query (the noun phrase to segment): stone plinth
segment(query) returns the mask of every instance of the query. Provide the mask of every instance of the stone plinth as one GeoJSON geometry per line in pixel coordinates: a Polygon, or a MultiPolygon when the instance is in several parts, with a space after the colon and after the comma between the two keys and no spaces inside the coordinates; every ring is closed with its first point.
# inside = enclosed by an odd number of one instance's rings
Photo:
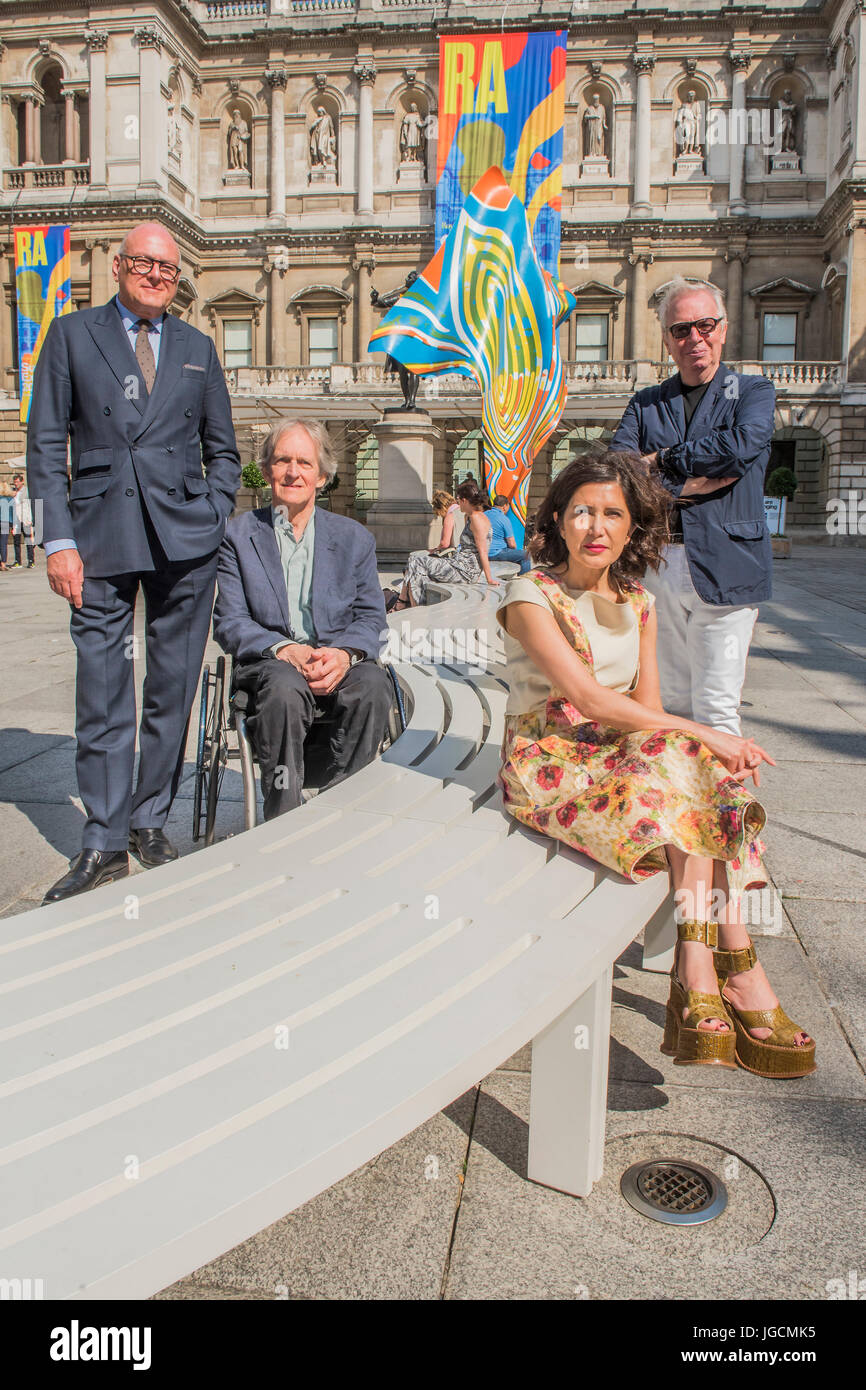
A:
{"type": "Polygon", "coordinates": [[[590,156],[582,159],[580,178],[590,180],[605,179],[609,178],[609,159],[604,156],[590,156]]]}
{"type": "Polygon", "coordinates": [[[379,497],[367,512],[366,523],[375,536],[377,555],[380,562],[404,562],[410,551],[428,548],[434,515],[430,502],[433,485],[433,448],[440,431],[434,427],[430,416],[421,411],[397,411],[373,426],[379,449],[379,497]]]}
{"type": "Polygon", "coordinates": [[[312,186],[329,185],[336,185],[337,179],[335,166],[317,165],[311,168],[309,175],[309,181],[312,186]]]}
{"type": "Polygon", "coordinates": [[[801,172],[800,155],[794,151],[771,154],[771,174],[782,173],[787,174],[801,172]]]}
{"type": "Polygon", "coordinates": [[[251,175],[249,170],[237,169],[231,169],[225,171],[222,176],[223,186],[230,187],[240,187],[249,188],[251,183],[251,175]]]}
{"type": "Polygon", "coordinates": [[[703,155],[696,153],[686,153],[678,156],[675,162],[675,177],[679,180],[704,179],[704,164],[703,155]]]}
{"type": "Polygon", "coordinates": [[[416,161],[402,161],[398,167],[397,174],[397,179],[401,187],[414,187],[421,188],[424,183],[424,172],[422,164],[416,161]]]}

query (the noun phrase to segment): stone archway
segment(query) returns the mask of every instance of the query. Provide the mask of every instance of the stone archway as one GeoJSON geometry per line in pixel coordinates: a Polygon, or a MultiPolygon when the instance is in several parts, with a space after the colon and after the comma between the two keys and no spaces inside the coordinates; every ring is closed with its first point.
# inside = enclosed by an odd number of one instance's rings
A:
{"type": "Polygon", "coordinates": [[[787,509],[786,530],[789,534],[826,534],[830,452],[827,442],[816,429],[802,426],[789,426],[775,430],[771,444],[771,455],[766,474],[779,465],[790,467],[797,477],[798,489],[787,509]]]}

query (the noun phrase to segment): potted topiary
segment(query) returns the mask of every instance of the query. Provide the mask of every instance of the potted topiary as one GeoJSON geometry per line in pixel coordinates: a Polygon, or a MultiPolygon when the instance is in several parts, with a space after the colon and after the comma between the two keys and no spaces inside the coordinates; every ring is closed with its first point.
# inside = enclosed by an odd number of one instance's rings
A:
{"type": "Polygon", "coordinates": [[[793,499],[798,486],[797,478],[790,468],[781,465],[771,470],[764,483],[765,507],[765,516],[773,542],[773,553],[780,556],[787,556],[790,552],[790,541],[785,535],[787,501],[793,499]]]}
{"type": "Polygon", "coordinates": [[[241,468],[241,487],[238,492],[237,499],[237,511],[243,511],[264,505],[270,500],[270,490],[262,474],[258,464],[254,459],[241,468]]]}

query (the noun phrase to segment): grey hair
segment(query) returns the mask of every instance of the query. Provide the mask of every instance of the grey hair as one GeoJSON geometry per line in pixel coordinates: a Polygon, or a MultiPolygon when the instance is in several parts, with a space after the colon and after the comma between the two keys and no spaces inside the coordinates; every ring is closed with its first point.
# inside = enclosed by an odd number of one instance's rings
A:
{"type": "Polygon", "coordinates": [[[663,329],[667,329],[667,315],[672,301],[684,294],[696,291],[705,291],[714,299],[717,314],[726,319],[726,311],[723,296],[718,287],[705,280],[691,280],[678,275],[665,285],[656,305],[656,312],[663,329]]]}
{"type": "Polygon", "coordinates": [[[280,438],[287,432],[296,427],[302,428],[316,445],[319,474],[329,482],[333,479],[337,471],[337,458],[326,426],[317,420],[297,418],[285,418],[276,422],[261,444],[259,462],[261,470],[270,469],[280,438]]]}

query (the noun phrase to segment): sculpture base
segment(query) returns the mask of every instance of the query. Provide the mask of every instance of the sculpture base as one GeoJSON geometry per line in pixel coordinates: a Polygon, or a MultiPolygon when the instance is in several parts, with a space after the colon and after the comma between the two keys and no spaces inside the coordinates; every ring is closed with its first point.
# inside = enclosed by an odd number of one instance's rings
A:
{"type": "Polygon", "coordinates": [[[311,185],[335,185],[337,181],[336,168],[329,166],[314,166],[309,173],[309,181],[311,185]]]}
{"type": "Polygon", "coordinates": [[[794,151],[771,155],[771,174],[782,173],[788,174],[801,172],[800,155],[794,151]]]}
{"type": "Polygon", "coordinates": [[[380,562],[403,563],[410,552],[428,548],[435,517],[429,500],[432,493],[434,441],[440,436],[429,415],[422,411],[396,410],[372,428],[379,445],[379,499],[368,508],[366,521],[375,538],[377,556],[380,562]]]}
{"type": "Polygon", "coordinates": [[[222,176],[222,181],[225,186],[230,187],[234,187],[238,186],[242,187],[249,188],[251,184],[251,175],[249,170],[235,169],[225,170],[222,176]]]}
{"type": "Polygon", "coordinates": [[[416,161],[402,161],[398,167],[397,172],[397,181],[404,187],[422,187],[424,183],[424,169],[422,164],[416,161]]]}
{"type": "Polygon", "coordinates": [[[697,153],[686,153],[677,157],[675,161],[675,178],[684,180],[699,179],[704,179],[704,160],[702,155],[697,153]]]}
{"type": "Polygon", "coordinates": [[[581,179],[609,179],[609,161],[607,157],[601,156],[591,156],[583,158],[580,175],[581,179]]]}

